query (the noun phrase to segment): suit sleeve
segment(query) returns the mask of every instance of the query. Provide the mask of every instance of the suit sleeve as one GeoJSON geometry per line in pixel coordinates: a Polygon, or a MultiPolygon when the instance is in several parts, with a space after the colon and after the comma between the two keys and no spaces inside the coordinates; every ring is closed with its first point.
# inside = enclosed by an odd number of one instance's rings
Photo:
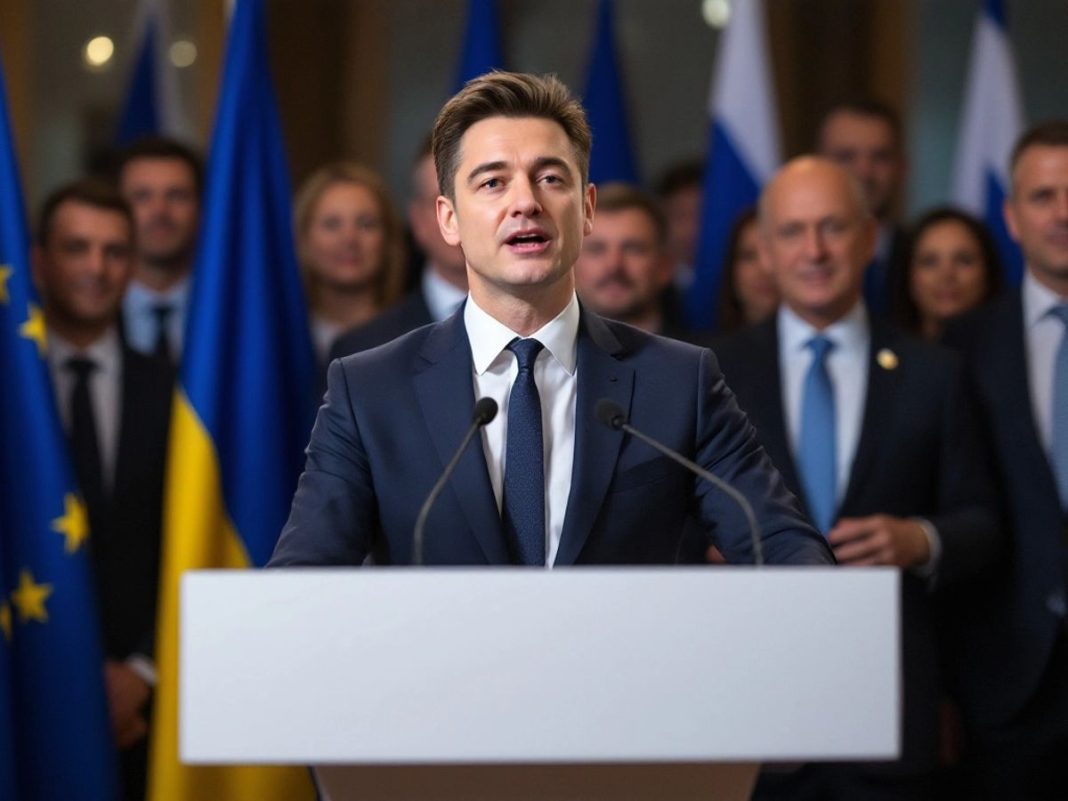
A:
{"type": "MultiPolygon", "coordinates": [[[[696,462],[740,491],[752,505],[762,538],[765,561],[770,564],[801,564],[824,565],[834,564],[834,557],[824,538],[819,535],[805,518],[798,504],[757,439],[756,432],[727,386],[712,351],[704,350],[701,357],[698,404],[696,462]]],[[[711,533],[717,545],[730,563],[751,563],[753,559],[748,523],[744,513],[732,499],[708,483],[695,479],[696,516],[711,533]]]]}
{"type": "Polygon", "coordinates": [[[348,376],[341,362],[336,360],[329,366],[324,404],[319,410],[306,453],[306,466],[299,480],[289,516],[268,566],[360,565],[371,549],[378,526],[377,508],[369,462],[352,406],[348,376]]]}
{"type": "Polygon", "coordinates": [[[949,385],[943,395],[946,404],[942,410],[943,431],[939,470],[939,513],[929,519],[938,530],[942,552],[936,575],[936,586],[942,586],[978,575],[997,563],[1007,543],[995,501],[996,495],[990,452],[981,430],[974,392],[969,392],[960,360],[953,359],[953,368],[945,374],[949,385]]]}

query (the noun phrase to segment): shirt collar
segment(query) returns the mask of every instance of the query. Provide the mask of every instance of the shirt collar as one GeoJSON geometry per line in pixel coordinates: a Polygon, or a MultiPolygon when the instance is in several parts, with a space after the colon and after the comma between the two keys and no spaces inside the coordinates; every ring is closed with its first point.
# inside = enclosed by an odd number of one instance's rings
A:
{"type": "Polygon", "coordinates": [[[55,367],[62,368],[71,357],[83,357],[91,359],[102,372],[110,373],[118,370],[121,354],[120,341],[116,327],[112,325],[106,333],[86,348],[78,348],[53,332],[48,331],[48,359],[55,367]]]}
{"type": "Polygon", "coordinates": [[[169,304],[181,308],[186,302],[191,286],[190,276],[186,276],[169,289],[161,292],[150,288],[135,280],[130,282],[127,289],[127,301],[139,308],[148,308],[161,304],[169,304]]]}
{"type": "Polygon", "coordinates": [[[814,336],[822,335],[831,340],[838,349],[851,349],[865,346],[869,332],[869,323],[866,308],[862,301],[858,301],[848,313],[830,326],[819,330],[803,320],[785,304],[780,304],[778,315],[780,338],[784,352],[797,352],[803,350],[814,336]]]}
{"type": "Polygon", "coordinates": [[[1025,270],[1022,285],[1022,302],[1025,325],[1029,329],[1046,316],[1053,307],[1059,304],[1068,302],[1067,298],[1063,298],[1035,279],[1030,270],[1025,270]]]}
{"type": "Polygon", "coordinates": [[[465,292],[444,279],[433,265],[428,263],[424,269],[421,284],[423,295],[432,318],[439,322],[451,316],[463,301],[466,296],[465,292]]]}
{"type": "MultiPolygon", "coordinates": [[[[471,347],[475,371],[480,375],[486,371],[510,342],[520,336],[479,307],[470,296],[464,308],[464,321],[471,347]]],[[[547,352],[560,363],[567,373],[574,374],[577,364],[577,339],[580,311],[576,295],[572,293],[569,303],[556,317],[530,335],[541,342],[547,352]]]]}

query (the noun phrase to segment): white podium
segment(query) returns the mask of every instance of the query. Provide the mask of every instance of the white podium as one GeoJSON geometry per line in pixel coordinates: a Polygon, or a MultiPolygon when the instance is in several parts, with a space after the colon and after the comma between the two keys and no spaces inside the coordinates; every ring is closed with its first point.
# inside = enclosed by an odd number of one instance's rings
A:
{"type": "Polygon", "coordinates": [[[747,799],[760,761],[895,759],[899,749],[900,671],[898,577],[894,570],[672,567],[538,570],[512,569],[292,569],[273,571],[199,571],[184,576],[181,608],[180,749],[184,762],[204,764],[314,764],[330,799],[592,801],[596,799],[747,799]]]}

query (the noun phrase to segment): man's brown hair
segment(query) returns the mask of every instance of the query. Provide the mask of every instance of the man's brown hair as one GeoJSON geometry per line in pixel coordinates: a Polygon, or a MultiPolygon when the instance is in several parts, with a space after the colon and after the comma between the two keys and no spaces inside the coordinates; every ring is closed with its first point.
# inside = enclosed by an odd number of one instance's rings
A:
{"type": "Polygon", "coordinates": [[[653,224],[658,245],[664,247],[667,237],[667,225],[664,213],[659,203],[652,197],[636,187],[625,183],[609,183],[599,187],[597,199],[597,213],[606,213],[630,210],[634,209],[645,213],[653,224]]]}
{"type": "Polygon", "coordinates": [[[119,192],[110,182],[97,178],[86,178],[61,186],[50,193],[42,205],[39,213],[35,236],[38,245],[45,247],[49,238],[54,218],[59,206],[66,202],[75,202],[120,214],[126,221],[129,227],[131,242],[134,237],[135,225],[132,211],[128,203],[119,192]]]}
{"type": "Polygon", "coordinates": [[[1038,124],[1023,133],[1016,142],[1012,151],[1010,161],[1010,176],[1014,173],[1017,165],[1023,153],[1030,148],[1035,146],[1068,147],[1068,120],[1060,119],[1046,121],[1038,124]]]}
{"type": "Polygon", "coordinates": [[[493,117],[526,118],[540,118],[554,121],[562,127],[572,145],[583,185],[587,184],[589,157],[592,141],[591,131],[581,104],[555,76],[493,71],[468,82],[463,89],[449,100],[438,115],[433,128],[432,143],[440,193],[455,200],[455,178],[461,157],[460,142],[467,129],[481,120],[493,117]]]}

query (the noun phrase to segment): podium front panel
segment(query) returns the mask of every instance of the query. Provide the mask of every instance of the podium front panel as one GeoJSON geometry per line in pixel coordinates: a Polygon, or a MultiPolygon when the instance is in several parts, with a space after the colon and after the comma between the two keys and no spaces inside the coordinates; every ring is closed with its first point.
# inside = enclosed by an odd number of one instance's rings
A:
{"type": "Polygon", "coordinates": [[[900,704],[899,575],[890,569],[670,567],[659,569],[304,569],[194,572],[183,577],[180,676],[180,744],[183,760],[194,763],[433,764],[677,762],[895,758],[898,752],[900,704]]]}

